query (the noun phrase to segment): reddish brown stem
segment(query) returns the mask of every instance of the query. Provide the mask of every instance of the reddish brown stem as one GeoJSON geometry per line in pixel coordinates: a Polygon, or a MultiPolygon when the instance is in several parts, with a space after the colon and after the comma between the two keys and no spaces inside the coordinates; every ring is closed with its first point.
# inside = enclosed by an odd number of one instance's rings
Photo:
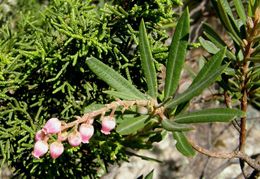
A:
{"type": "Polygon", "coordinates": [[[244,161],[250,166],[258,171],[260,171],[260,162],[256,160],[253,159],[244,153],[245,152],[239,151],[235,151],[226,153],[218,152],[211,151],[200,146],[193,142],[194,141],[189,140],[189,142],[195,150],[202,154],[203,154],[210,157],[224,159],[228,159],[237,158],[244,161]]]}
{"type": "MultiPolygon", "coordinates": [[[[253,45],[252,38],[254,35],[256,30],[257,24],[256,20],[253,25],[252,31],[248,34],[245,46],[244,52],[244,56],[243,65],[241,69],[242,74],[241,91],[242,96],[241,99],[241,110],[246,113],[248,104],[247,105],[248,97],[248,91],[247,87],[248,77],[249,59],[253,51],[252,47],[253,45]]],[[[240,151],[244,151],[245,150],[246,138],[246,116],[245,116],[241,118],[240,131],[239,149],[240,151]]]]}
{"type": "MultiPolygon", "coordinates": [[[[247,90],[246,86],[248,67],[248,63],[246,62],[243,67],[242,70],[243,77],[242,75],[242,77],[243,79],[241,87],[242,98],[241,99],[241,110],[246,113],[247,111],[247,94],[247,90]]],[[[246,116],[245,116],[241,118],[240,129],[240,134],[239,149],[240,151],[244,151],[246,142],[246,116]]]]}

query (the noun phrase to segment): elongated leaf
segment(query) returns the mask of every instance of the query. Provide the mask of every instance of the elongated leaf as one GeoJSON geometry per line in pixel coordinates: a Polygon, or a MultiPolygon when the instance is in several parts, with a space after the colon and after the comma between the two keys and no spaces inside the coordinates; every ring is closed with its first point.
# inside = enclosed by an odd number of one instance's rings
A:
{"type": "Polygon", "coordinates": [[[183,102],[189,101],[191,99],[195,96],[199,95],[202,91],[215,81],[218,76],[222,73],[227,66],[228,65],[224,65],[215,70],[216,71],[211,72],[205,80],[201,81],[201,83],[197,83],[188,88],[185,92],[178,96],[174,99],[165,104],[165,107],[171,109],[179,104],[183,102]]]}
{"type": "Polygon", "coordinates": [[[203,23],[202,27],[204,31],[203,33],[207,33],[208,34],[207,37],[213,42],[215,43],[213,44],[219,44],[218,47],[221,46],[226,46],[226,44],[223,40],[219,35],[218,33],[214,31],[210,25],[206,23],[203,23]],[[210,37],[212,38],[209,38],[210,37]]]}
{"type": "Polygon", "coordinates": [[[157,77],[155,69],[152,55],[146,31],[145,26],[143,19],[142,20],[139,29],[139,33],[140,37],[139,40],[141,60],[142,67],[144,71],[144,73],[146,80],[148,88],[148,95],[149,95],[154,98],[158,97],[157,96],[157,77]]]}
{"type": "Polygon", "coordinates": [[[248,16],[252,17],[253,15],[254,17],[254,11],[255,13],[256,8],[260,7],[260,1],[258,0],[249,0],[248,5],[248,16]]]}
{"type": "Polygon", "coordinates": [[[93,103],[89,105],[85,107],[84,106],[83,112],[84,110],[84,113],[92,112],[92,111],[100,109],[106,106],[103,104],[102,104],[93,103]]]}
{"type": "Polygon", "coordinates": [[[176,141],[177,141],[176,146],[177,150],[183,154],[184,155],[188,157],[191,157],[195,155],[196,154],[194,150],[190,144],[189,143],[186,137],[183,132],[173,132],[173,136],[176,141]]]}
{"type": "Polygon", "coordinates": [[[210,41],[203,39],[205,38],[199,37],[199,41],[203,48],[207,50],[209,53],[216,54],[219,50],[219,49],[215,44],[210,41]]]}
{"type": "MultiPolygon", "coordinates": [[[[203,26],[204,34],[215,46],[219,48],[223,48],[227,46],[227,45],[217,33],[206,23],[204,23],[203,26]]],[[[235,60],[236,58],[234,54],[227,49],[226,51],[226,55],[230,58],[235,60]]],[[[201,43],[204,48],[206,49],[205,44],[201,43]]]]}
{"type": "Polygon", "coordinates": [[[144,156],[146,155],[141,155],[137,153],[135,153],[131,151],[127,150],[126,153],[130,156],[135,156],[147,161],[151,161],[160,163],[164,163],[162,161],[152,157],[144,156]]]}
{"type": "Polygon", "coordinates": [[[170,46],[169,54],[166,67],[166,80],[164,94],[164,98],[166,99],[174,94],[178,86],[179,81],[182,68],[184,63],[189,36],[189,27],[190,29],[189,14],[188,9],[186,9],[181,17],[178,22],[176,28],[175,32],[173,36],[172,42],[170,46]]]}
{"type": "Polygon", "coordinates": [[[190,88],[197,83],[201,83],[206,78],[208,78],[208,75],[214,71],[214,69],[216,69],[220,67],[223,59],[225,55],[226,49],[227,48],[222,48],[224,49],[219,50],[216,54],[209,59],[209,60],[203,67],[199,72],[197,76],[193,80],[190,88]]]}
{"type": "Polygon", "coordinates": [[[100,78],[113,88],[120,92],[128,93],[129,94],[135,97],[134,99],[146,99],[145,95],[142,93],[137,89],[128,81],[118,73],[108,66],[97,59],[93,57],[89,57],[91,58],[87,58],[86,62],[90,69],[100,78]]]}
{"type": "Polygon", "coordinates": [[[154,170],[153,170],[147,174],[144,178],[145,179],[153,179],[153,176],[154,170]]]}
{"type": "Polygon", "coordinates": [[[136,117],[135,117],[132,115],[124,115],[123,119],[119,120],[118,123],[119,123],[116,129],[117,132],[122,135],[127,135],[132,134],[145,127],[151,120],[149,120],[150,115],[143,115],[136,117]]]}
{"type": "Polygon", "coordinates": [[[229,122],[234,119],[234,118],[243,116],[245,114],[241,111],[236,109],[223,108],[220,108],[216,109],[206,109],[198,111],[185,114],[181,114],[175,117],[174,120],[177,123],[185,124],[194,123],[199,123],[218,122],[229,122]]]}
{"type": "Polygon", "coordinates": [[[177,132],[184,131],[188,131],[194,129],[191,126],[187,125],[180,124],[175,122],[176,121],[171,121],[167,119],[163,119],[161,123],[162,126],[165,130],[175,132],[179,131],[177,132]]]}
{"type": "Polygon", "coordinates": [[[126,100],[131,100],[136,98],[136,97],[128,93],[122,92],[114,91],[106,90],[108,91],[104,91],[102,92],[110,95],[116,98],[118,98],[126,100]]]}
{"type": "Polygon", "coordinates": [[[243,4],[241,0],[235,0],[233,1],[238,15],[245,25],[246,21],[246,17],[245,10],[243,4]]]}
{"type": "Polygon", "coordinates": [[[238,45],[242,43],[242,41],[239,36],[239,31],[234,18],[230,7],[227,1],[225,0],[215,0],[217,1],[213,0],[214,3],[220,18],[222,22],[222,23],[225,27],[230,33],[230,35],[232,38],[238,45]]]}

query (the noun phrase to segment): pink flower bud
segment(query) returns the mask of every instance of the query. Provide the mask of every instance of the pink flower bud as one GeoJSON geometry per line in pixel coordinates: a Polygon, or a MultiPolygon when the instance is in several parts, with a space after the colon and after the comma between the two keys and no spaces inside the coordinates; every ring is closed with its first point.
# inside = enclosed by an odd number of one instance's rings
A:
{"type": "Polygon", "coordinates": [[[71,146],[75,147],[80,145],[82,141],[82,139],[81,134],[77,131],[73,131],[75,132],[70,133],[68,137],[68,141],[71,146]]]}
{"type": "Polygon", "coordinates": [[[115,119],[113,117],[107,116],[106,118],[105,116],[102,120],[102,127],[101,132],[106,135],[110,134],[110,131],[114,129],[116,125],[115,119]]]}
{"type": "Polygon", "coordinates": [[[37,133],[35,135],[35,141],[43,140],[45,136],[45,133],[41,130],[37,131],[37,133]]]}
{"type": "Polygon", "coordinates": [[[94,127],[92,125],[85,123],[86,124],[82,124],[79,129],[79,131],[81,135],[82,139],[82,143],[89,143],[89,139],[93,136],[94,132],[94,127]]]}
{"type": "Polygon", "coordinates": [[[60,142],[56,142],[58,141],[54,142],[51,144],[50,145],[50,154],[53,159],[55,159],[59,157],[63,152],[64,151],[64,147],[62,143],[60,142]]]}
{"type": "Polygon", "coordinates": [[[48,149],[48,145],[47,142],[40,140],[36,142],[34,146],[34,149],[32,153],[33,156],[38,159],[46,153],[47,153],[48,149]]]}
{"type": "Polygon", "coordinates": [[[60,120],[56,118],[52,118],[48,120],[43,129],[43,131],[47,134],[52,134],[59,133],[61,130],[61,121],[58,121],[60,120]]]}

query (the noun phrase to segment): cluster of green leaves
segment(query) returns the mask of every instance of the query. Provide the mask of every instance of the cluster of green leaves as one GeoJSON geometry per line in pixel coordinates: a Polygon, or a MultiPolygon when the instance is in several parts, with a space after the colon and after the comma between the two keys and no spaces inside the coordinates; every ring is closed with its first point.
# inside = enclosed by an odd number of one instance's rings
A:
{"type": "MultiPolygon", "coordinates": [[[[91,144],[68,150],[56,162],[47,157],[40,160],[34,160],[31,154],[34,142],[34,135],[50,117],[54,116],[67,122],[73,120],[74,116],[83,114],[92,108],[92,103],[106,103],[112,100],[104,91],[111,88],[95,76],[89,69],[85,62],[87,57],[92,56],[102,59],[103,62],[130,79],[130,73],[133,80],[142,91],[146,90],[144,86],[144,78],[140,78],[142,73],[141,66],[138,60],[140,55],[135,45],[138,43],[138,30],[139,20],[145,16],[149,21],[147,30],[150,42],[153,44],[152,48],[154,57],[159,63],[163,61],[167,51],[164,42],[168,37],[166,31],[162,28],[166,24],[172,24],[174,19],[172,10],[175,1],[162,0],[147,2],[135,0],[128,4],[124,1],[110,1],[106,3],[102,1],[56,0],[50,1],[47,6],[39,4],[36,0],[18,2],[18,11],[13,10],[12,15],[2,21],[0,33],[0,149],[1,166],[6,163],[15,170],[13,175],[43,177],[43,176],[78,177],[84,176],[97,177],[103,173],[97,170],[104,171],[108,165],[126,158],[125,149],[123,145],[125,142],[119,134],[113,133],[110,140],[96,132],[91,144]]],[[[148,145],[139,144],[139,148],[147,148],[148,145]]],[[[97,122],[95,128],[101,128],[97,122]]]]}
{"type": "MultiPolygon", "coordinates": [[[[193,129],[191,125],[195,123],[224,122],[229,122],[235,118],[243,116],[243,113],[239,110],[226,108],[208,109],[187,113],[185,112],[185,108],[191,99],[199,94],[216,80],[224,71],[228,65],[221,65],[226,52],[225,48],[221,49],[220,51],[210,58],[197,75],[188,89],[181,94],[177,94],[177,89],[181,73],[185,59],[189,36],[189,14],[187,8],[178,21],[169,50],[166,67],[166,82],[162,100],[159,97],[157,85],[158,83],[155,68],[155,64],[147,36],[144,21],[141,21],[139,32],[139,47],[141,55],[141,62],[148,89],[147,93],[143,93],[139,90],[127,80],[111,68],[99,60],[93,57],[87,58],[86,63],[93,72],[112,87],[116,91],[110,91],[109,94],[115,97],[124,100],[155,100],[159,103],[158,106],[163,108],[163,114],[158,116],[154,115],[152,111],[146,115],[123,114],[118,122],[117,133],[128,136],[124,139],[129,142],[129,138],[133,140],[135,138],[142,140],[147,143],[159,138],[161,140],[166,131],[170,131],[177,142],[176,147],[184,156],[194,156],[195,152],[189,143],[185,135],[185,132],[193,129]]],[[[130,142],[130,147],[135,148],[130,142]]]]}
{"type": "Polygon", "coordinates": [[[260,109],[260,86],[259,82],[260,76],[260,68],[259,64],[260,60],[260,32],[259,23],[254,25],[254,21],[256,9],[260,6],[260,0],[252,0],[248,1],[236,0],[232,4],[225,0],[212,0],[212,3],[220,20],[226,31],[228,38],[224,39],[208,24],[203,24],[204,36],[199,39],[202,46],[211,54],[215,54],[222,48],[228,46],[226,53],[226,59],[223,63],[230,63],[229,67],[222,76],[222,80],[220,84],[224,91],[228,92],[233,101],[234,104],[238,104],[242,97],[242,89],[241,85],[244,79],[243,75],[243,65],[248,65],[248,69],[246,83],[245,87],[248,94],[248,103],[254,106],[255,108],[260,109]],[[248,58],[249,42],[252,53],[250,51],[250,55],[248,58]],[[232,44],[230,46],[230,42],[226,40],[231,39],[232,44]]]}

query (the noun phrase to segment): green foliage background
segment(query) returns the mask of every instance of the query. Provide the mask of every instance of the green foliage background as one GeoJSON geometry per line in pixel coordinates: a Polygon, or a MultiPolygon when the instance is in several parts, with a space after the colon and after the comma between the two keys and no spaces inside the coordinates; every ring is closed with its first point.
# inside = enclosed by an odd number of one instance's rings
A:
{"type": "MultiPolygon", "coordinates": [[[[168,36],[164,27],[174,25],[174,16],[172,8],[177,3],[169,0],[145,1],[140,0],[126,1],[99,1],[59,0],[39,2],[34,0],[20,1],[15,4],[9,4],[13,10],[6,10],[2,5],[8,2],[2,2],[0,9],[3,14],[0,18],[0,102],[0,146],[1,150],[0,157],[2,164],[8,164],[13,170],[15,176],[40,177],[71,177],[75,178],[85,176],[92,178],[100,176],[105,172],[108,165],[118,161],[127,159],[125,147],[128,142],[115,132],[108,139],[97,130],[95,136],[89,144],[67,150],[61,157],[54,161],[47,156],[40,160],[34,160],[31,154],[34,141],[34,135],[50,117],[57,117],[68,122],[76,115],[82,115],[88,105],[98,103],[106,103],[113,100],[101,91],[109,89],[107,85],[96,77],[85,64],[86,57],[93,56],[98,58],[136,84],[139,89],[145,90],[144,79],[140,78],[142,73],[137,46],[138,42],[138,27],[142,18],[147,22],[146,26],[157,70],[165,58],[167,49],[164,43],[168,36]]],[[[150,143],[144,142],[140,136],[139,141],[135,141],[131,147],[144,148],[150,147],[150,143]]],[[[95,128],[99,129],[100,125],[96,124],[95,128]]]]}

